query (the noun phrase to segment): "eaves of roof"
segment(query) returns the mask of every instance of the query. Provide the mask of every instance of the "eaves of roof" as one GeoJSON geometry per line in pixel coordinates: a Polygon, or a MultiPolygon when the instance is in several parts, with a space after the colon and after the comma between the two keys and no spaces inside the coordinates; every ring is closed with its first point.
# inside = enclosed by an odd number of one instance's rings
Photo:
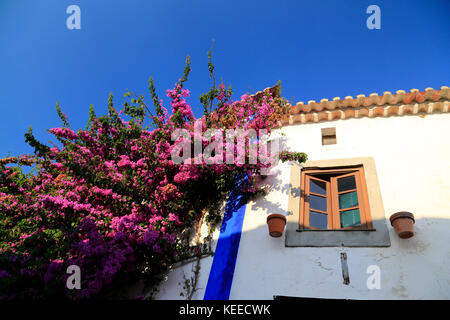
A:
{"type": "Polygon", "coordinates": [[[297,124],[312,123],[344,119],[370,117],[368,118],[409,115],[437,113],[438,112],[445,113],[450,112],[450,88],[446,86],[442,86],[438,91],[432,88],[426,88],[423,92],[417,89],[413,89],[408,93],[402,90],[398,90],[394,95],[390,92],[385,92],[381,95],[372,92],[367,98],[364,94],[357,95],[355,99],[351,96],[348,96],[343,99],[336,97],[331,100],[323,99],[318,102],[312,100],[307,103],[300,102],[290,106],[290,113],[280,121],[282,126],[297,124]]]}

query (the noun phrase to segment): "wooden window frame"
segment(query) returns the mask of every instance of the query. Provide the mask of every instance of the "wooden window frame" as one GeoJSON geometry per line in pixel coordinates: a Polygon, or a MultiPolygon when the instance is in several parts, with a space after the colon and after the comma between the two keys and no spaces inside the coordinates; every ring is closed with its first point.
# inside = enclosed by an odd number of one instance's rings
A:
{"type": "MultiPolygon", "coordinates": [[[[364,173],[364,169],[361,165],[360,167],[345,168],[302,170],[301,175],[301,189],[299,223],[300,229],[307,230],[368,230],[373,228],[373,226],[368,198],[367,186],[364,173]],[[311,177],[314,180],[318,180],[326,183],[327,212],[314,209],[310,209],[316,212],[328,215],[327,223],[328,221],[327,229],[314,228],[309,226],[309,198],[311,194],[309,189],[311,177]],[[344,228],[340,227],[340,212],[359,208],[361,222],[361,226],[353,226],[344,228]],[[350,208],[339,209],[338,195],[356,190],[358,199],[358,206],[350,208]],[[355,176],[356,189],[347,190],[342,192],[338,192],[337,183],[337,179],[352,175],[355,176]],[[330,181],[323,180],[314,176],[321,174],[337,175],[330,177],[330,181]]],[[[324,197],[323,195],[312,193],[314,195],[324,197]]]]}

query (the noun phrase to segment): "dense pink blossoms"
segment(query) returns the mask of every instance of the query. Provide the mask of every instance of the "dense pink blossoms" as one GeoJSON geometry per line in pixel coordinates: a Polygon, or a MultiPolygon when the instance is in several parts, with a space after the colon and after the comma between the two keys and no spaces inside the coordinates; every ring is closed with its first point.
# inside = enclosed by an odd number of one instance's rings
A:
{"type": "MultiPolygon", "coordinates": [[[[41,144],[29,133],[26,140],[37,150],[34,157],[5,158],[0,160],[0,299],[62,297],[80,299],[96,296],[105,296],[117,289],[116,284],[130,283],[143,277],[151,288],[156,288],[169,266],[177,261],[207,252],[206,245],[191,246],[189,235],[200,219],[212,223],[220,221],[220,208],[232,190],[236,190],[246,198],[259,193],[255,179],[268,164],[256,163],[228,164],[224,163],[212,164],[206,162],[201,152],[181,164],[176,164],[171,157],[176,142],[170,136],[178,127],[188,130],[191,139],[195,141],[194,129],[195,123],[200,123],[202,135],[208,128],[225,129],[234,128],[270,131],[287,112],[287,103],[273,91],[268,90],[258,96],[243,95],[240,101],[231,101],[231,93],[222,84],[211,92],[217,104],[212,111],[196,120],[187,99],[190,92],[182,87],[185,80],[181,79],[167,94],[171,101],[172,114],[168,115],[161,101],[151,89],[152,97],[156,105],[157,115],[151,117],[153,123],[150,129],[143,126],[144,103],[126,104],[124,109],[117,113],[110,98],[108,116],[96,117],[91,111],[88,129],[73,131],[66,126],[48,130],[62,143],[60,147],[49,148],[41,144]],[[68,290],[65,285],[68,276],[66,270],[69,265],[78,265],[82,271],[81,290],[68,290]],[[26,175],[10,164],[29,164],[34,161],[38,167],[37,173],[26,175]]],[[[285,153],[284,157],[289,160],[305,161],[306,155],[285,153]]],[[[247,156],[250,145],[246,144],[243,150],[233,147],[232,157],[243,151],[247,156]]],[[[201,138],[202,151],[210,142],[201,138]]]]}

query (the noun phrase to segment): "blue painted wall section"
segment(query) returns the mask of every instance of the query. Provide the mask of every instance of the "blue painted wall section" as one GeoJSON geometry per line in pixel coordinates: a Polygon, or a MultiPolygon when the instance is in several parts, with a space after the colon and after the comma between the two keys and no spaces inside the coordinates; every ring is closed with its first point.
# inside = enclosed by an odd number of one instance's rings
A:
{"type": "Polygon", "coordinates": [[[244,205],[236,204],[241,199],[237,199],[237,201],[228,201],[217,244],[212,265],[209,276],[204,298],[204,300],[227,300],[229,299],[239,246],[246,206],[244,205]]]}

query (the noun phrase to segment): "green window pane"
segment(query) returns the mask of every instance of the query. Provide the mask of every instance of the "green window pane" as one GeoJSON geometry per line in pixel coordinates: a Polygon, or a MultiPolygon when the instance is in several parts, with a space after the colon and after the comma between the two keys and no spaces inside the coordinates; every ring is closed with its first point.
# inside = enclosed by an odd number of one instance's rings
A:
{"type": "Polygon", "coordinates": [[[310,192],[317,193],[317,194],[326,195],[326,183],[324,182],[312,179],[310,179],[310,192]]]}
{"type": "Polygon", "coordinates": [[[349,190],[356,189],[356,187],[355,176],[353,175],[342,178],[339,178],[338,181],[338,191],[340,192],[349,190]]]}
{"type": "Polygon", "coordinates": [[[327,198],[314,195],[311,194],[309,198],[310,200],[310,208],[322,211],[327,212],[327,198]]]}
{"type": "Polygon", "coordinates": [[[358,206],[358,200],[357,193],[355,190],[354,192],[350,192],[342,194],[339,195],[339,208],[342,209],[354,207],[358,206]]]}
{"type": "Polygon", "coordinates": [[[322,229],[327,229],[327,214],[323,214],[316,212],[310,211],[309,218],[309,223],[310,227],[312,227],[322,229]]]}
{"type": "Polygon", "coordinates": [[[354,210],[350,210],[346,211],[340,213],[340,217],[341,225],[342,228],[355,226],[359,226],[361,225],[359,208],[354,210]]]}

